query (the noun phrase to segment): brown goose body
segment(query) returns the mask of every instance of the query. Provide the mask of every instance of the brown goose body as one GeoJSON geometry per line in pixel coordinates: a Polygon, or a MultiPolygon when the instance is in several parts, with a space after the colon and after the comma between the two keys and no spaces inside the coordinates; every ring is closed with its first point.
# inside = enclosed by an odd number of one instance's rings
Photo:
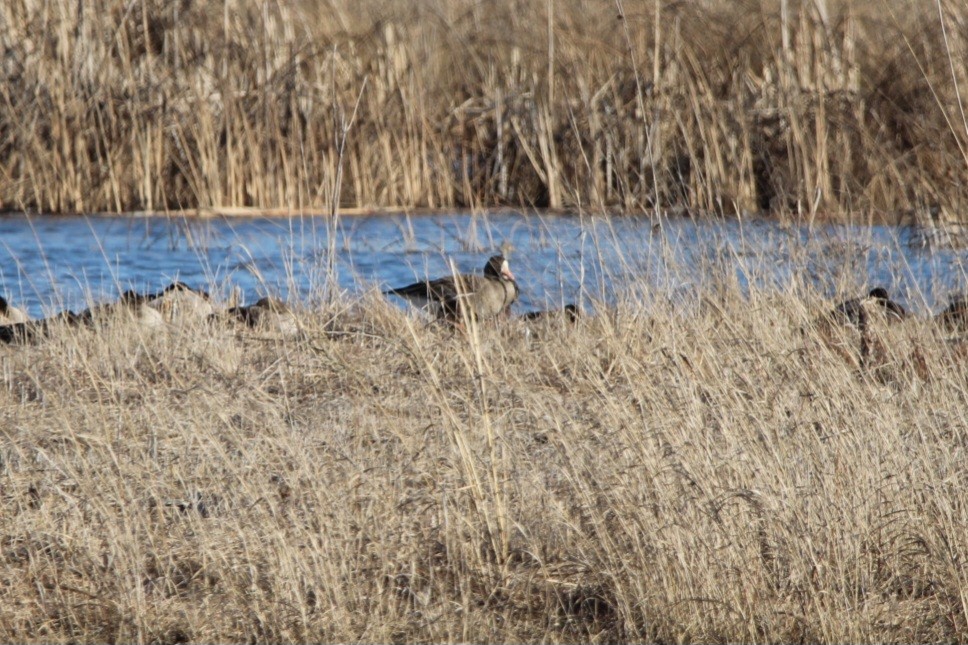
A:
{"type": "Polygon", "coordinates": [[[465,316],[480,320],[495,317],[507,311],[519,295],[519,288],[505,258],[499,254],[490,258],[484,268],[483,275],[464,274],[417,282],[403,287],[389,290],[385,294],[403,297],[420,306],[428,305],[437,312],[440,317],[456,321],[465,316]]]}
{"type": "Polygon", "coordinates": [[[160,312],[166,322],[182,324],[189,324],[206,320],[215,312],[209,296],[206,292],[194,289],[183,283],[176,281],[157,294],[139,296],[146,306],[160,312]]]}

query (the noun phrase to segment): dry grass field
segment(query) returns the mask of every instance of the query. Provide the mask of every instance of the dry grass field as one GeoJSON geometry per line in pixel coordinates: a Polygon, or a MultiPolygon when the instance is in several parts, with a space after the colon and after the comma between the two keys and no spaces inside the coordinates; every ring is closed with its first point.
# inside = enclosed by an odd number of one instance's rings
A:
{"type": "Polygon", "coordinates": [[[126,321],[61,333],[30,346],[0,346],[0,587],[0,641],[67,642],[497,641],[796,642],[968,642],[967,354],[925,319],[890,326],[873,315],[862,360],[858,331],[814,328],[812,318],[830,305],[808,292],[741,294],[725,287],[708,293],[690,309],[629,298],[575,323],[507,321],[462,331],[424,323],[371,296],[298,313],[302,333],[297,339],[207,325],[147,332],[126,321]]]}
{"type": "Polygon", "coordinates": [[[52,212],[128,211],[250,206],[321,210],[343,207],[473,208],[503,204],[623,212],[672,209],[727,214],[754,211],[823,218],[879,217],[939,206],[951,217],[963,219],[968,198],[968,130],[964,96],[968,83],[968,6],[960,0],[641,0],[494,0],[225,0],[216,3],[193,0],[11,0],[0,7],[0,208],[52,212]]]}
{"type": "MultiPolygon", "coordinates": [[[[968,341],[919,318],[892,324],[872,311],[865,331],[813,323],[831,305],[807,285],[743,293],[733,279],[715,278],[687,303],[644,283],[577,321],[512,319],[461,329],[426,323],[376,296],[326,295],[295,311],[300,333],[288,336],[210,322],[146,328],[119,314],[80,328],[57,327],[32,344],[0,346],[0,642],[968,642],[968,341]]],[[[535,207],[612,213],[675,212],[864,220],[932,212],[963,221],[968,210],[968,9],[962,0],[544,0],[222,0],[10,0],[0,3],[0,210],[88,213],[248,207],[337,213],[342,209],[535,207]]]]}

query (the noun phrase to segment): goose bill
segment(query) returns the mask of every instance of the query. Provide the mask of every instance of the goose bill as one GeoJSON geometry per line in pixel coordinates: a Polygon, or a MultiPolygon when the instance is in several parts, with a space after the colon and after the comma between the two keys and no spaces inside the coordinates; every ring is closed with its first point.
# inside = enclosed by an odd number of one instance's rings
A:
{"type": "Polygon", "coordinates": [[[512,272],[510,271],[508,263],[507,264],[506,260],[501,269],[501,275],[512,281],[515,281],[515,278],[512,272]]]}

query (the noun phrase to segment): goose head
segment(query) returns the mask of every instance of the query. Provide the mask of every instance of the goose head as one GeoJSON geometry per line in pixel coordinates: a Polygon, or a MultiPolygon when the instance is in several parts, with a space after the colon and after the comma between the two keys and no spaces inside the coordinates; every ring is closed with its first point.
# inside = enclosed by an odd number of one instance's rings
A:
{"type": "Polygon", "coordinates": [[[897,319],[902,319],[907,317],[907,312],[900,304],[890,299],[888,292],[884,287],[875,287],[868,293],[868,298],[885,309],[890,316],[897,319]]]}
{"type": "Polygon", "coordinates": [[[884,287],[876,287],[871,290],[868,295],[869,298],[882,302],[889,300],[889,295],[887,291],[884,287]]]}
{"type": "Polygon", "coordinates": [[[515,278],[513,274],[510,270],[508,262],[503,255],[496,255],[489,258],[484,270],[485,276],[514,282],[515,278]]]}

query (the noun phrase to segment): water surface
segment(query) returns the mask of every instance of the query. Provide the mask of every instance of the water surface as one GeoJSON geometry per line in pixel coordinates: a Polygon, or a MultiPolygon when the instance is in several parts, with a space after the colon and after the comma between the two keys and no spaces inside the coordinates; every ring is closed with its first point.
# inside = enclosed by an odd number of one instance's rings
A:
{"type": "Polygon", "coordinates": [[[785,225],[769,219],[682,219],[545,215],[504,212],[481,214],[343,216],[336,225],[321,217],[210,219],[105,217],[9,216],[0,217],[0,292],[35,316],[115,298],[123,290],[155,291],[176,279],[226,295],[236,284],[248,302],[268,293],[310,302],[338,291],[352,295],[450,273],[450,261],[461,271],[480,271],[489,255],[504,250],[524,292],[515,310],[519,311],[574,302],[608,302],[619,297],[686,298],[727,277],[745,289],[752,285],[776,290],[808,285],[831,297],[882,284],[917,313],[937,309],[953,293],[967,288],[965,249],[926,249],[910,245],[912,229],[887,226],[785,225]]]}

